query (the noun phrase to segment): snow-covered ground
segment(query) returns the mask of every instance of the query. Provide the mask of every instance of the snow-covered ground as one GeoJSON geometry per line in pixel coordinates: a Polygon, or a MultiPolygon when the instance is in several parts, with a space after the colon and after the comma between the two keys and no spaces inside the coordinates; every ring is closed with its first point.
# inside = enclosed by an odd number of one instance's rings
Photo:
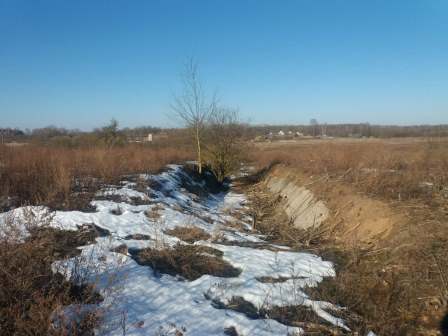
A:
{"type": "MultiPolygon", "coordinates": [[[[260,309],[276,306],[302,305],[311,309],[323,319],[342,328],[346,328],[343,321],[331,315],[331,311],[338,308],[329,303],[311,300],[303,291],[304,286],[315,286],[325,277],[334,276],[335,272],[332,264],[313,254],[293,252],[286,247],[265,249],[218,244],[219,241],[243,243],[263,243],[263,236],[250,231],[251,218],[244,214],[246,200],[244,195],[232,192],[213,194],[201,198],[187,191],[182,182],[201,188],[204,183],[195,181],[179,166],[171,165],[167,171],[157,175],[146,175],[139,178],[152,182],[143,190],[137,191],[136,182],[124,182],[122,186],[105,188],[98,196],[108,196],[119,195],[122,201],[100,200],[91,201],[98,211],[89,213],[74,211],[56,211],[50,217],[43,207],[30,207],[13,210],[13,213],[0,214],[0,225],[8,215],[20,218],[25,211],[33,211],[37,217],[48,217],[52,226],[67,230],[76,230],[83,224],[92,223],[111,232],[109,236],[95,238],[97,243],[81,247],[90,281],[101,291],[106,300],[99,305],[104,311],[104,324],[95,332],[99,335],[224,335],[225,329],[232,327],[241,335],[298,335],[303,331],[299,328],[289,327],[270,319],[250,319],[244,314],[227,309],[218,309],[213,303],[219,302],[225,305],[234,297],[241,297],[260,309]],[[224,260],[242,271],[238,277],[226,278],[205,275],[191,282],[174,276],[155,274],[149,266],[141,266],[128,255],[110,251],[125,243],[129,249],[153,248],[158,249],[186,243],[166,233],[166,230],[184,226],[201,228],[212,236],[209,240],[194,242],[222,251],[224,260]],[[269,283],[259,281],[264,277],[288,279],[286,281],[269,283]],[[145,240],[129,239],[130,234],[148,235],[150,239],[145,240]],[[133,202],[137,198],[142,202],[133,202]]],[[[54,270],[69,275],[74,263],[74,259],[54,263],[54,270]]]]}

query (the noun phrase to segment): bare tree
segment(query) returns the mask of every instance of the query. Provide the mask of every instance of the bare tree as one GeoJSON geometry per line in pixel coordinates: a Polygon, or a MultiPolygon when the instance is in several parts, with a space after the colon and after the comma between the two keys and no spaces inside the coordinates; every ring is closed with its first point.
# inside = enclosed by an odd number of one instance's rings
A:
{"type": "Polygon", "coordinates": [[[198,170],[199,174],[202,174],[202,167],[203,163],[202,152],[202,143],[205,129],[208,118],[216,111],[217,101],[216,96],[207,99],[198,75],[198,67],[192,58],[185,66],[182,77],[183,85],[183,91],[180,95],[176,96],[172,108],[176,114],[192,132],[197,154],[198,170]]]}
{"type": "Polygon", "coordinates": [[[121,145],[125,143],[125,139],[123,134],[120,132],[119,127],[118,121],[115,119],[111,119],[110,123],[108,125],[101,128],[95,131],[98,133],[99,138],[107,147],[111,148],[117,145],[121,145]]]}
{"type": "Polygon", "coordinates": [[[244,151],[243,147],[242,138],[244,134],[244,127],[239,121],[238,111],[234,109],[224,108],[216,108],[210,116],[207,131],[207,138],[210,141],[206,141],[206,153],[207,161],[213,173],[218,181],[222,183],[228,175],[238,168],[242,155],[244,151]]]}

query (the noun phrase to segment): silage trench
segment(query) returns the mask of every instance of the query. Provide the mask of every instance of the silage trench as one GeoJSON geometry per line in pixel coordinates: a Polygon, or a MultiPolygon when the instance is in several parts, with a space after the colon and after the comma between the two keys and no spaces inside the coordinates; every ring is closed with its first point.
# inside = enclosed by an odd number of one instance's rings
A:
{"type": "MultiPolygon", "coordinates": [[[[325,277],[335,276],[333,264],[313,254],[291,251],[288,247],[272,245],[264,241],[263,236],[251,230],[252,217],[248,216],[246,195],[234,191],[230,185],[229,190],[211,193],[205,180],[195,178],[181,165],[169,165],[166,171],[156,175],[130,176],[118,186],[105,186],[91,203],[97,212],[57,211],[53,214],[51,226],[66,230],[75,230],[89,222],[111,233],[107,236],[97,237],[95,243],[81,248],[82,266],[74,258],[54,263],[53,268],[69,277],[75,268],[78,273],[81,267],[87,280],[95,285],[105,299],[99,307],[103,312],[103,321],[95,332],[99,335],[224,335],[232,330],[241,335],[297,335],[303,332],[301,328],[284,325],[261,314],[255,318],[246,312],[232,310],[232,303],[236,298],[245,302],[259,312],[266,311],[274,307],[301,306],[314,312],[321,321],[346,329],[345,322],[331,314],[339,309],[331,303],[311,300],[304,291],[306,286],[314,287],[325,277]],[[168,250],[180,245],[199,246],[219,251],[221,259],[240,271],[227,277],[205,274],[189,281],[180,275],[157,272],[150,264],[144,265],[135,261],[135,255],[142,250],[168,250]],[[179,228],[198,228],[210,238],[189,243],[169,233],[179,228]],[[268,278],[274,281],[261,281],[268,278]]],[[[37,216],[44,213],[43,208],[34,208],[37,216]]],[[[18,218],[22,209],[16,209],[18,218]]]]}

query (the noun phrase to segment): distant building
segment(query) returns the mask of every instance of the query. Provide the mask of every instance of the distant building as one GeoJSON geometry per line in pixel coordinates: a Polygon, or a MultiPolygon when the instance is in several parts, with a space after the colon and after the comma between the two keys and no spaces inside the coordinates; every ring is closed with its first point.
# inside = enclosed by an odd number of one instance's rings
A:
{"type": "Polygon", "coordinates": [[[286,134],[281,130],[278,132],[278,136],[283,136],[286,134]]]}
{"type": "Polygon", "coordinates": [[[149,133],[145,136],[135,136],[131,138],[128,140],[129,142],[138,143],[149,143],[153,142],[153,134],[151,133],[149,133]]]}

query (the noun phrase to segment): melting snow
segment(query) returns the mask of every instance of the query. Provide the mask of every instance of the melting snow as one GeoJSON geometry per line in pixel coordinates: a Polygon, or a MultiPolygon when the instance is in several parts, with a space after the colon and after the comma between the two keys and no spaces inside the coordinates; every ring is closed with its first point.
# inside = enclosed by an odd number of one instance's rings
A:
{"type": "MultiPolygon", "coordinates": [[[[82,254],[88,262],[97,265],[93,272],[86,266],[89,271],[89,280],[102,290],[105,301],[99,305],[105,312],[104,325],[96,331],[100,335],[122,335],[124,327],[127,335],[176,335],[177,330],[186,335],[224,335],[225,328],[233,327],[241,335],[298,335],[303,331],[299,328],[289,327],[270,319],[250,319],[243,314],[231,310],[214,308],[212,302],[228,303],[234,297],[242,297],[259,309],[274,306],[302,305],[311,308],[322,318],[331,323],[347,329],[343,321],[331,315],[327,310],[338,309],[329,303],[311,300],[302,290],[304,286],[315,286],[325,277],[335,275],[333,265],[314,254],[291,252],[284,248],[276,252],[270,250],[218,244],[215,238],[238,243],[250,242],[263,243],[263,237],[246,230],[238,230],[226,224],[238,221],[243,229],[250,227],[250,218],[234,215],[244,209],[246,200],[244,195],[230,191],[201,198],[182,188],[182,181],[186,180],[192,185],[203,187],[203,183],[193,181],[180,166],[170,165],[168,171],[153,176],[143,175],[139,178],[153,181],[159,188],[148,188],[144,192],[135,190],[135,183],[127,182],[120,188],[109,187],[102,192],[102,196],[119,195],[124,201],[139,198],[148,202],[144,205],[133,205],[128,203],[103,200],[92,201],[98,212],[86,213],[76,211],[56,211],[51,217],[51,225],[66,230],[77,230],[81,224],[92,223],[111,232],[110,236],[96,238],[96,244],[82,247],[82,254]],[[130,248],[161,248],[185,242],[164,232],[177,226],[193,226],[201,228],[213,237],[208,241],[200,241],[195,244],[206,245],[222,251],[224,259],[243,272],[236,278],[223,278],[205,275],[194,281],[187,281],[168,275],[156,276],[150,267],[138,265],[130,256],[112,252],[111,249],[124,243],[130,248]],[[284,282],[267,283],[259,281],[261,277],[286,278],[284,282]],[[150,236],[149,240],[124,239],[134,233],[150,236]],[[111,274],[116,281],[111,284],[111,274]]],[[[54,270],[69,275],[73,265],[73,259],[54,263],[54,270]]],[[[9,216],[24,217],[24,207],[8,213],[0,214],[0,224],[9,216]]],[[[43,207],[26,207],[34,210],[38,216],[47,216],[43,207]]]]}

